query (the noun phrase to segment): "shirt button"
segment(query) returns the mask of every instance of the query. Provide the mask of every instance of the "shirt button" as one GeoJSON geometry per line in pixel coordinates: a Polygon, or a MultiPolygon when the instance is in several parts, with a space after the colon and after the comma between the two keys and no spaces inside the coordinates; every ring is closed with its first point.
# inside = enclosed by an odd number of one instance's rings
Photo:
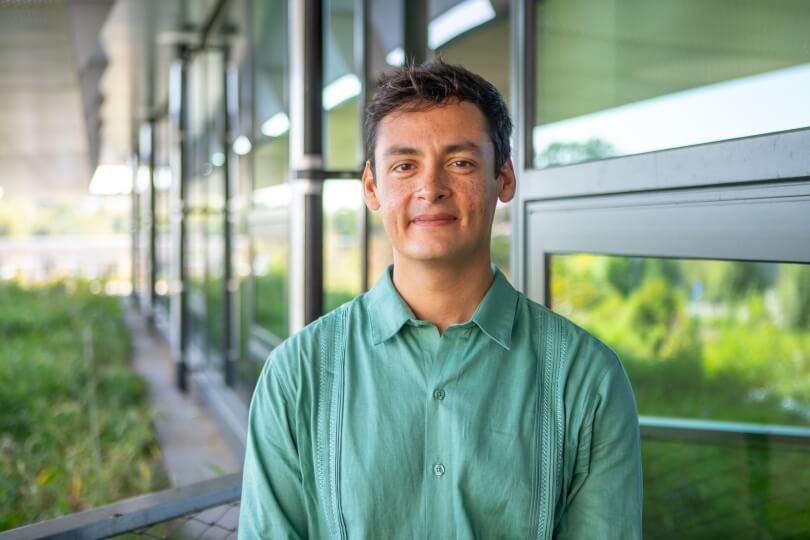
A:
{"type": "Polygon", "coordinates": [[[445,391],[442,389],[438,389],[434,390],[433,395],[434,399],[442,401],[445,397],[445,391]]]}
{"type": "Polygon", "coordinates": [[[438,463],[433,466],[433,472],[435,476],[439,477],[444,475],[445,473],[445,468],[443,464],[439,463],[438,463]]]}

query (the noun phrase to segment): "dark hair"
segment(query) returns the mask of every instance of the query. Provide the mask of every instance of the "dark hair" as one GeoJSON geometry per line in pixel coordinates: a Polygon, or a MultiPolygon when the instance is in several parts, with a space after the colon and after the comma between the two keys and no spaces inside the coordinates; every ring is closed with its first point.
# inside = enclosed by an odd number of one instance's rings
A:
{"type": "Polygon", "coordinates": [[[510,141],[512,123],[504,100],[494,85],[463,67],[449,64],[438,59],[424,64],[405,66],[397,70],[380,76],[377,81],[378,91],[367,107],[365,118],[367,156],[374,171],[374,155],[378,126],[381,120],[391,113],[406,107],[410,110],[420,110],[456,100],[469,102],[477,106],[487,121],[489,135],[494,147],[496,176],[511,154],[510,141]]]}

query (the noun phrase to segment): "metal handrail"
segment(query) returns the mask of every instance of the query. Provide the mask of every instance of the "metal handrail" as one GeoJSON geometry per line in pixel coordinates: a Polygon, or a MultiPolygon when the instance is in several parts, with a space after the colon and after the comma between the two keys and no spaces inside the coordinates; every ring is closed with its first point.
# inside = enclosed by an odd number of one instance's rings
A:
{"type": "Polygon", "coordinates": [[[178,488],[171,489],[125,500],[93,509],[25,526],[5,532],[0,532],[0,540],[28,540],[51,539],[55,540],[80,539],[94,540],[124,533],[239,500],[241,493],[241,480],[242,476],[240,472],[178,488]]]}
{"type": "Polygon", "coordinates": [[[733,422],[666,417],[640,416],[641,439],[648,439],[713,444],[729,442],[742,442],[750,444],[765,444],[769,443],[788,444],[793,444],[806,447],[810,451],[810,428],[795,426],[733,422]]]}
{"type": "MultiPolygon", "coordinates": [[[[0,533],[0,540],[77,539],[93,539],[104,538],[131,531],[239,500],[241,488],[242,473],[235,473],[191,485],[137,497],[86,511],[30,525],[0,533]]],[[[743,443],[753,447],[770,443],[798,445],[803,450],[810,450],[810,428],[801,427],[663,417],[641,416],[640,421],[642,439],[649,440],[711,444],[743,443]]]]}

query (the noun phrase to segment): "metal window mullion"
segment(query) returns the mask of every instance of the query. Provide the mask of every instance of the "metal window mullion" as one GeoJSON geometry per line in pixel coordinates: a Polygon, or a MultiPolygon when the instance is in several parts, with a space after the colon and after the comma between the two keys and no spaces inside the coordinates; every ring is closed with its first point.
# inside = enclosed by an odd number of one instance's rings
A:
{"type": "Polygon", "coordinates": [[[810,161],[807,150],[810,146],[810,129],[803,129],[652,152],[647,153],[524,172],[523,200],[568,198],[615,193],[690,188],[700,186],[723,185],[786,179],[798,179],[810,176],[810,161]]]}
{"type": "Polygon", "coordinates": [[[171,334],[175,363],[175,378],[177,387],[185,393],[187,386],[189,331],[187,257],[187,213],[188,153],[187,126],[188,104],[188,62],[187,47],[180,46],[173,66],[170,97],[170,114],[176,136],[174,148],[174,160],[176,173],[172,187],[172,235],[176,259],[173,266],[172,279],[171,334]]]}
{"type": "Polygon", "coordinates": [[[222,166],[223,174],[223,199],[225,205],[223,215],[223,249],[224,253],[223,262],[223,328],[224,372],[225,384],[232,387],[236,385],[236,364],[238,360],[238,350],[235,345],[238,341],[235,337],[234,317],[236,296],[238,285],[234,278],[232,253],[234,244],[233,237],[235,218],[235,202],[233,198],[233,177],[230,170],[230,153],[228,149],[232,138],[231,127],[231,115],[236,113],[230,106],[232,100],[231,95],[230,79],[233,69],[231,65],[231,49],[226,45],[223,49],[223,95],[222,99],[223,107],[223,129],[221,134],[224,159],[222,166]]]}
{"type": "Polygon", "coordinates": [[[788,181],[776,184],[720,186],[652,192],[530,202],[527,206],[526,225],[531,248],[526,254],[527,264],[534,270],[527,277],[526,292],[541,303],[548,300],[548,257],[558,253],[592,253],[612,255],[810,263],[810,182],[788,181]]]}
{"type": "Polygon", "coordinates": [[[138,192],[138,171],[140,167],[140,160],[137,152],[133,157],[132,178],[132,187],[130,195],[131,203],[131,230],[130,228],[131,242],[130,264],[131,270],[131,292],[130,297],[136,306],[140,303],[138,287],[139,263],[142,255],[140,241],[141,222],[140,207],[140,196],[138,192]]]}
{"type": "Polygon", "coordinates": [[[155,132],[155,119],[150,119],[148,124],[149,136],[149,146],[150,150],[148,160],[148,202],[149,206],[147,220],[148,248],[148,267],[147,301],[149,310],[147,314],[148,320],[154,324],[154,315],[156,295],[157,271],[156,238],[157,234],[156,229],[156,200],[155,169],[156,165],[155,150],[155,143],[156,139],[155,132]]]}
{"type": "Polygon", "coordinates": [[[428,47],[428,4],[427,0],[404,0],[404,17],[403,48],[405,63],[413,62],[417,64],[423,63],[427,59],[428,47]]]}
{"type": "Polygon", "coordinates": [[[526,268],[527,236],[524,224],[525,220],[525,183],[529,181],[525,173],[531,165],[532,148],[531,133],[534,120],[535,80],[535,41],[534,0],[513,0],[512,5],[512,55],[511,80],[513,115],[515,119],[515,131],[512,148],[513,162],[518,178],[516,195],[513,204],[514,209],[511,214],[511,228],[512,232],[511,261],[512,278],[517,288],[526,291],[526,268]]]}
{"type": "MultiPolygon", "coordinates": [[[[359,75],[362,82],[360,95],[358,97],[358,115],[359,131],[361,140],[358,149],[358,162],[362,170],[366,160],[365,131],[364,117],[367,104],[370,98],[372,81],[370,54],[370,20],[369,16],[370,0],[355,0],[354,43],[355,70],[359,75]]],[[[367,291],[370,285],[370,213],[365,204],[361,202],[360,227],[360,250],[361,291],[367,291]]]]}

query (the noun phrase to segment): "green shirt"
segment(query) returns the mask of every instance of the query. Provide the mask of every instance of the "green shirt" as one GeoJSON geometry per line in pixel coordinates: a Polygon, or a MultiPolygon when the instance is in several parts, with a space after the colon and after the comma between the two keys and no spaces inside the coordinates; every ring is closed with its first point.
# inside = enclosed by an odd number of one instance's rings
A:
{"type": "Polygon", "coordinates": [[[273,351],[258,381],[251,405],[239,527],[241,539],[273,538],[425,539],[568,538],[628,539],[641,538],[642,483],[637,412],[628,379],[615,354],[587,332],[517,292],[499,271],[470,321],[449,326],[442,336],[434,324],[418,320],[393,287],[390,266],[373,289],[316,321],[273,351]]]}

